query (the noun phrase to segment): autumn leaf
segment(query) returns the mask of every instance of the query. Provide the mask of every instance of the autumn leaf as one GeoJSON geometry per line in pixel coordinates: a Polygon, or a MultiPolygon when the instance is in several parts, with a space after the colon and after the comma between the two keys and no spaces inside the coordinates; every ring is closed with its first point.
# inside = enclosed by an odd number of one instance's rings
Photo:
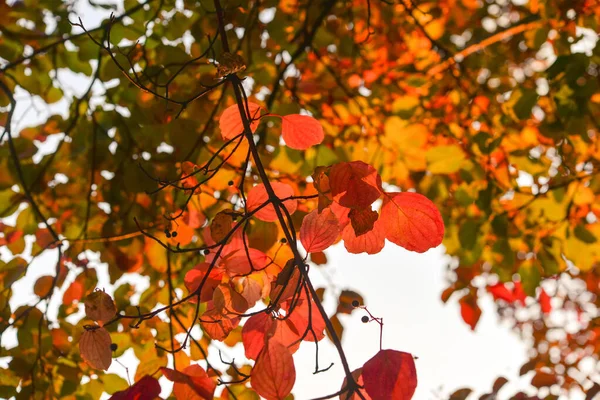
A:
{"type": "Polygon", "coordinates": [[[227,211],[220,211],[213,219],[210,226],[210,231],[212,239],[217,243],[221,242],[227,235],[231,230],[233,219],[231,212],[227,211]]]}
{"type": "Polygon", "coordinates": [[[350,222],[354,231],[355,236],[360,236],[372,230],[379,216],[377,212],[370,209],[363,209],[359,210],[355,209],[351,209],[349,213],[350,222]]]}
{"type": "Polygon", "coordinates": [[[216,387],[216,383],[212,380],[201,366],[196,364],[186,367],[182,372],[164,367],[161,370],[165,377],[174,383],[173,388],[173,393],[177,399],[204,400],[212,400],[216,387]]]}
{"type": "Polygon", "coordinates": [[[85,362],[89,364],[92,367],[98,369],[107,370],[110,366],[112,362],[111,340],[110,335],[107,330],[102,327],[98,327],[99,328],[85,330],[81,336],[79,343],[79,347],[80,353],[85,362]]]}
{"type": "Polygon", "coordinates": [[[86,297],[85,304],[85,312],[87,317],[102,324],[111,320],[116,314],[116,307],[110,295],[101,290],[97,290],[86,297]]]}
{"type": "Polygon", "coordinates": [[[47,276],[42,276],[38,278],[34,285],[34,292],[38,297],[43,298],[49,295],[53,287],[54,277],[46,275],[47,276]]]}
{"type": "Polygon", "coordinates": [[[364,252],[368,254],[375,254],[380,252],[385,245],[385,233],[383,229],[383,224],[381,218],[374,223],[373,229],[365,233],[360,236],[356,236],[354,229],[350,224],[345,227],[342,233],[342,238],[346,249],[349,253],[358,254],[364,252]]]}
{"type": "Polygon", "coordinates": [[[471,330],[475,330],[477,324],[481,315],[481,310],[477,304],[476,299],[469,295],[467,295],[460,299],[460,309],[461,315],[464,321],[470,326],[471,330]]]}
{"type": "Polygon", "coordinates": [[[161,389],[160,385],[157,379],[151,376],[146,375],[127,389],[125,390],[114,393],[110,399],[111,400],[154,400],[160,395],[161,389]]]}
{"type": "MultiPolygon", "coordinates": [[[[219,125],[223,139],[226,140],[230,140],[243,133],[244,129],[242,119],[240,115],[238,104],[233,104],[226,109],[222,114],[219,120],[219,125]]],[[[248,101],[248,109],[251,121],[250,126],[253,133],[256,130],[260,122],[259,118],[261,107],[257,104],[248,101]]]]}
{"type": "Polygon", "coordinates": [[[354,161],[335,164],[331,169],[329,173],[329,183],[334,201],[345,207],[350,208],[363,209],[368,207],[381,196],[381,179],[378,173],[372,166],[360,161],[354,161]]]}
{"type": "Polygon", "coordinates": [[[551,298],[543,288],[540,291],[539,298],[539,302],[541,309],[542,313],[547,314],[551,312],[552,308],[551,302],[551,298]]]}
{"type": "Polygon", "coordinates": [[[258,357],[251,374],[251,386],[260,395],[267,400],[283,400],[291,391],[294,385],[296,377],[296,373],[293,359],[291,354],[287,347],[275,340],[269,340],[258,357]]]}
{"type": "MultiPolygon", "coordinates": [[[[356,392],[352,393],[347,391],[340,395],[340,400],[358,400],[364,398],[364,400],[372,400],[371,396],[368,394],[364,388],[364,383],[362,375],[362,368],[357,368],[359,369],[354,370],[351,374],[356,383],[361,387],[358,391],[363,397],[359,396],[356,392]]],[[[347,377],[345,377],[342,386],[340,390],[347,390],[347,377]]]]}
{"type": "Polygon", "coordinates": [[[498,283],[492,286],[488,286],[487,290],[491,293],[495,300],[501,299],[509,303],[513,303],[515,300],[514,294],[502,283],[498,283]]]}
{"type": "MultiPolygon", "coordinates": [[[[293,196],[294,194],[293,188],[287,184],[279,182],[271,182],[271,185],[275,194],[279,200],[289,199],[283,202],[283,203],[289,214],[293,214],[296,210],[297,206],[297,200],[288,198],[293,196]]],[[[247,198],[247,207],[249,211],[253,211],[261,206],[269,200],[269,197],[264,184],[258,184],[249,191],[247,198]]],[[[257,211],[254,215],[257,218],[263,221],[270,222],[277,221],[278,218],[273,205],[271,203],[257,211]]]]}
{"type": "Polygon", "coordinates": [[[444,224],[441,216],[435,205],[423,195],[410,192],[402,192],[398,193],[386,193],[381,211],[380,219],[382,220],[386,239],[408,250],[415,251],[421,253],[441,244],[444,234],[444,224]]]}
{"type": "Polygon", "coordinates": [[[300,230],[300,240],[303,246],[308,253],[316,252],[325,250],[335,242],[340,234],[339,223],[337,217],[332,213],[330,209],[325,209],[320,214],[317,209],[304,216],[300,230]]]}
{"type": "Polygon", "coordinates": [[[389,349],[387,350],[380,350],[375,356],[365,363],[362,369],[362,375],[366,392],[374,399],[410,400],[415,392],[417,385],[417,376],[413,356],[408,353],[389,349]]]}
{"type": "Polygon", "coordinates": [[[317,120],[310,116],[297,114],[282,116],[282,136],[287,146],[294,149],[301,150],[305,150],[322,142],[324,138],[324,134],[322,126],[317,120]]]}

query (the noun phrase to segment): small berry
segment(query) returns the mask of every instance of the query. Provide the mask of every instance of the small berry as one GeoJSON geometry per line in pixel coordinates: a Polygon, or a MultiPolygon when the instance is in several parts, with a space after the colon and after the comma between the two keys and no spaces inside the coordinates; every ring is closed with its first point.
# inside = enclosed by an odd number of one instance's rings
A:
{"type": "Polygon", "coordinates": [[[286,238],[282,238],[280,241],[281,244],[285,244],[287,243],[287,239],[286,238]]]}
{"type": "Polygon", "coordinates": [[[177,237],[178,233],[174,231],[174,233],[173,231],[171,236],[174,238],[177,237]]]}
{"type": "Polygon", "coordinates": [[[110,347],[111,349],[111,351],[116,351],[118,347],[119,346],[115,343],[111,343],[110,347]]]}
{"type": "Polygon", "coordinates": [[[171,233],[167,231],[166,233],[166,237],[169,238],[171,238],[171,233]]]}
{"type": "Polygon", "coordinates": [[[205,256],[206,255],[210,254],[210,250],[209,249],[205,249],[204,252],[205,256]]]}
{"type": "Polygon", "coordinates": [[[369,317],[367,316],[363,316],[361,319],[362,322],[365,323],[369,322],[369,317]]]}
{"type": "Polygon", "coordinates": [[[234,182],[230,180],[228,183],[229,186],[233,186],[234,182]]]}
{"type": "Polygon", "coordinates": [[[360,304],[357,300],[353,300],[352,302],[352,306],[356,308],[357,306],[358,308],[360,304]]]}

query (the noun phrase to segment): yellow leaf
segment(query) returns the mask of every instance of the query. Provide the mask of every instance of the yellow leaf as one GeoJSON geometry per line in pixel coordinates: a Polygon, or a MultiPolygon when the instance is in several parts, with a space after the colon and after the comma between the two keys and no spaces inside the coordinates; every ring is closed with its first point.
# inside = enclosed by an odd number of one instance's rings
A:
{"type": "Polygon", "coordinates": [[[456,172],[460,169],[465,158],[465,155],[462,149],[457,145],[443,145],[434,147],[427,151],[426,157],[428,165],[428,170],[433,173],[448,174],[456,172]]]}

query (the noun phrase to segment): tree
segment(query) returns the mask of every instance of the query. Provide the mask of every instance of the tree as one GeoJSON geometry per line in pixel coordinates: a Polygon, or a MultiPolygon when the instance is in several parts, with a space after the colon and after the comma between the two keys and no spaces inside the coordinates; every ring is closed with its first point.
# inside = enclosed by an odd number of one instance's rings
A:
{"type": "MultiPolygon", "coordinates": [[[[93,10],[112,12],[98,26],[89,26],[78,18],[77,4],[35,0],[0,4],[0,121],[4,128],[1,139],[0,216],[15,220],[2,225],[2,242],[9,254],[0,269],[0,332],[16,331],[19,346],[1,349],[2,357],[11,357],[10,368],[1,370],[0,392],[4,398],[99,396],[107,390],[116,398],[154,398],[161,392],[156,377],[163,375],[173,383],[176,398],[212,398],[218,384],[220,398],[285,398],[293,388],[295,371],[292,355],[302,341],[318,343],[327,336],[336,345],[346,376],[334,398],[411,398],[418,380],[411,354],[384,348],[355,372],[346,362],[337,315],[364,305],[356,290],[342,291],[335,316],[326,314],[308,270],[328,262],[324,250],[341,239],[349,253],[379,253],[387,242],[421,253],[443,242],[452,259],[449,286],[441,298],[460,297],[460,315],[475,330],[481,313],[477,298],[491,294],[516,331],[531,334],[535,356],[522,368],[543,398],[549,391],[580,389],[593,396],[600,384],[578,361],[597,363],[598,222],[597,141],[600,115],[598,26],[600,9],[592,0],[500,1],[447,0],[431,2],[358,0],[215,2],[156,0],[126,0],[121,6],[89,2],[93,10]],[[13,308],[13,284],[25,275],[33,257],[53,253],[56,266],[35,282],[36,303],[13,308]],[[107,265],[111,285],[127,273],[148,277],[150,287],[134,302],[135,287],[123,282],[109,294],[98,287],[98,270],[87,260],[94,252],[107,265]],[[247,360],[214,365],[206,360],[212,341],[242,342],[247,360]],[[130,347],[141,363],[131,384],[103,370],[130,347]],[[38,125],[21,124],[27,102],[48,110],[38,125]],[[63,77],[85,81],[79,90],[70,90],[63,77]],[[47,315],[51,300],[61,302],[55,319],[47,315]],[[561,325],[551,316],[558,311],[569,318],[561,325]]],[[[365,309],[367,322],[382,322],[365,309]]],[[[497,394],[505,381],[500,377],[492,391],[497,394]]]]}

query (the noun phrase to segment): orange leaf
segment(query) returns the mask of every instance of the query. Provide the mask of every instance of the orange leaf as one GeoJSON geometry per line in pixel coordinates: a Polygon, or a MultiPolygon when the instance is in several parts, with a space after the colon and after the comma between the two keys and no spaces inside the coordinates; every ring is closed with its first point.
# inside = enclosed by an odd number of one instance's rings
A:
{"type": "MultiPolygon", "coordinates": [[[[244,131],[241,115],[237,104],[233,104],[224,111],[220,118],[219,125],[223,139],[228,140],[233,139],[244,131]]],[[[260,111],[261,107],[257,104],[248,101],[248,108],[250,113],[251,119],[250,125],[252,132],[255,132],[260,122],[258,118],[260,115],[260,111]]]]}
{"type": "Polygon", "coordinates": [[[71,305],[75,301],[80,301],[83,296],[84,292],[84,287],[83,283],[79,280],[74,280],[70,285],[64,293],[63,298],[63,305],[71,305]]]}
{"type": "Polygon", "coordinates": [[[105,323],[112,319],[116,314],[116,308],[112,298],[102,290],[97,290],[87,296],[85,303],[85,311],[87,318],[104,323],[105,323]]]}
{"type": "MultiPolygon", "coordinates": [[[[364,388],[364,383],[362,375],[362,368],[354,370],[351,374],[357,384],[363,388],[358,390],[366,400],[371,400],[373,399],[369,396],[364,388]]],[[[355,392],[351,394],[348,391],[340,395],[340,400],[356,400],[363,399],[355,392]]],[[[345,376],[342,386],[342,390],[346,388],[347,384],[347,379],[345,376]]]]}
{"type": "Polygon", "coordinates": [[[295,382],[296,377],[296,373],[292,355],[287,347],[275,340],[269,340],[267,344],[258,357],[251,374],[251,384],[253,389],[261,396],[268,400],[283,400],[291,391],[295,382]]]}
{"type": "Polygon", "coordinates": [[[411,400],[417,386],[417,377],[416,370],[413,358],[411,354],[394,350],[380,350],[375,356],[365,363],[362,369],[362,375],[366,392],[375,399],[411,400]]]}
{"type": "Polygon", "coordinates": [[[360,236],[355,235],[353,227],[347,224],[342,233],[342,238],[344,241],[344,245],[347,251],[354,254],[365,252],[369,254],[375,254],[380,252],[383,248],[385,244],[385,234],[383,230],[383,224],[381,218],[376,221],[372,230],[360,236]]]}
{"type": "Polygon", "coordinates": [[[79,346],[80,353],[85,362],[94,368],[98,369],[107,370],[112,362],[111,339],[107,330],[101,327],[96,329],[92,329],[84,331],[80,339],[79,346]]]}
{"type": "Polygon", "coordinates": [[[282,116],[282,136],[287,146],[294,149],[301,150],[305,150],[322,142],[324,138],[324,133],[321,124],[314,118],[306,115],[294,114],[282,116]]]}
{"type": "MultiPolygon", "coordinates": [[[[252,211],[259,207],[268,201],[269,197],[265,188],[264,184],[258,184],[249,191],[247,198],[247,207],[249,211],[252,211]]],[[[276,196],[280,199],[285,199],[294,195],[293,188],[287,184],[279,182],[271,182],[271,185],[276,196]]],[[[277,215],[272,204],[269,204],[258,211],[253,215],[257,218],[263,221],[270,222],[277,221],[277,215]]],[[[284,204],[289,213],[292,214],[296,211],[297,205],[297,200],[291,199],[284,202],[284,204]]]]}
{"type": "Polygon", "coordinates": [[[375,169],[371,166],[361,161],[348,162],[338,163],[331,168],[329,175],[329,183],[334,201],[345,207],[352,208],[363,209],[368,207],[381,196],[381,178],[375,169]]]}
{"type": "Polygon", "coordinates": [[[337,218],[328,207],[320,213],[316,209],[305,216],[303,220],[299,235],[302,244],[308,253],[323,251],[335,242],[340,233],[339,223],[337,218]]]}
{"type": "Polygon", "coordinates": [[[173,386],[173,393],[177,399],[187,399],[192,400],[201,399],[210,400],[214,398],[214,392],[216,388],[216,383],[212,380],[201,366],[197,365],[190,365],[181,372],[164,367],[160,367],[162,372],[166,378],[175,383],[173,386]]]}
{"type": "Polygon", "coordinates": [[[437,208],[429,199],[422,195],[410,192],[402,192],[400,193],[387,193],[382,208],[381,213],[386,239],[408,250],[421,253],[442,243],[444,233],[444,224],[441,216],[437,208]]]}
{"type": "Polygon", "coordinates": [[[146,375],[129,388],[125,390],[114,393],[110,399],[111,400],[154,400],[160,395],[161,389],[160,385],[157,379],[151,376],[146,375]]]}
{"type": "Polygon", "coordinates": [[[380,350],[375,356],[365,363],[362,369],[362,376],[365,383],[365,389],[370,396],[375,399],[411,400],[417,386],[417,371],[415,368],[415,363],[411,354],[402,351],[390,350],[380,350]]]}
{"type": "Polygon", "coordinates": [[[200,317],[202,329],[207,333],[209,337],[215,340],[222,341],[226,339],[230,332],[238,326],[240,321],[240,317],[229,318],[218,312],[215,308],[210,308],[200,317]]]}

